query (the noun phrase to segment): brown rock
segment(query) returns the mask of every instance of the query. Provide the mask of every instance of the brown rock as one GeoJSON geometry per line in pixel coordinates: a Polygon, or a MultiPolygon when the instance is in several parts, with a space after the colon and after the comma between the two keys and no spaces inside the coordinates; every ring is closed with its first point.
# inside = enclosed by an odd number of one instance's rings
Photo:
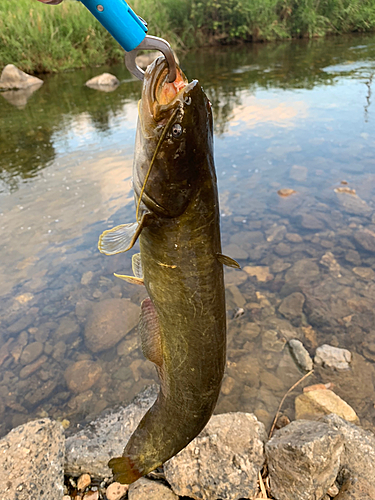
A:
{"type": "Polygon", "coordinates": [[[138,323],[139,319],[140,307],[129,300],[125,299],[108,299],[100,302],[94,307],[90,314],[85,327],[85,341],[88,348],[93,352],[99,352],[113,347],[131,331],[138,323]]]}
{"type": "Polygon", "coordinates": [[[46,355],[41,355],[35,362],[25,366],[20,372],[20,375],[19,375],[21,379],[24,379],[28,377],[33,373],[39,369],[48,359],[46,355]]]}
{"type": "Polygon", "coordinates": [[[91,483],[91,478],[89,474],[85,473],[80,476],[77,481],[77,489],[80,491],[84,491],[91,483]]]}
{"type": "Polygon", "coordinates": [[[353,409],[336,394],[332,391],[327,389],[328,390],[316,390],[305,392],[296,398],[295,403],[296,419],[315,419],[324,415],[328,415],[333,413],[339,416],[349,422],[358,423],[358,417],[353,409]]]}
{"type": "Polygon", "coordinates": [[[66,370],[64,375],[67,384],[70,390],[76,393],[81,393],[86,391],[92,387],[99,379],[102,373],[102,367],[98,363],[88,360],[83,360],[75,363],[69,366],[66,370]]]}
{"type": "Polygon", "coordinates": [[[170,489],[166,486],[156,481],[153,481],[145,478],[141,478],[134,483],[130,485],[128,495],[129,500],[178,500],[178,496],[170,489]]]}
{"type": "Polygon", "coordinates": [[[29,344],[24,348],[20,358],[20,363],[23,365],[27,365],[32,363],[42,354],[43,350],[43,344],[39,342],[34,342],[30,344],[29,344]]]}
{"type": "Polygon", "coordinates": [[[273,279],[273,275],[270,273],[269,268],[268,266],[247,266],[243,269],[248,275],[256,277],[257,281],[262,282],[264,282],[269,281],[273,279]]]}

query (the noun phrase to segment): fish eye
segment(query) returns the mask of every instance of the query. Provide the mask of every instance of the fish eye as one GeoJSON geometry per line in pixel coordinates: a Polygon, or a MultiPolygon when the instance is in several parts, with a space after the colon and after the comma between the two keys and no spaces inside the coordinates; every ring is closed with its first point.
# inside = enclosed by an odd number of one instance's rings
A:
{"type": "Polygon", "coordinates": [[[179,123],[175,123],[172,127],[172,136],[175,138],[177,138],[181,136],[182,134],[182,127],[179,123]]]}

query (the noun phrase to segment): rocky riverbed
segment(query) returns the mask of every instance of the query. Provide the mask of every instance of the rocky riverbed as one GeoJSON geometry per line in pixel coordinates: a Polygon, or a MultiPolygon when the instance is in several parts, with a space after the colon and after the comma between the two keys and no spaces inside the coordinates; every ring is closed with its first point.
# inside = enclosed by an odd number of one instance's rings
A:
{"type": "MultiPolygon", "coordinates": [[[[179,499],[210,500],[231,500],[269,498],[280,500],[373,500],[375,496],[375,435],[356,425],[326,409],[325,416],[318,404],[310,406],[309,419],[301,418],[290,423],[286,417],[278,419],[277,429],[272,436],[267,436],[265,426],[251,413],[237,412],[214,415],[200,435],[161,468],[129,486],[113,482],[107,463],[110,458],[121,454],[124,445],[146,411],[156,398],[158,388],[154,385],[140,393],[130,405],[105,412],[77,433],[65,436],[63,425],[48,418],[30,422],[14,429],[0,441],[0,468],[3,472],[0,478],[0,495],[3,500],[122,500],[175,500],[179,499]]],[[[325,387],[305,387],[305,394],[318,393],[325,394],[331,391],[325,387]]]]}

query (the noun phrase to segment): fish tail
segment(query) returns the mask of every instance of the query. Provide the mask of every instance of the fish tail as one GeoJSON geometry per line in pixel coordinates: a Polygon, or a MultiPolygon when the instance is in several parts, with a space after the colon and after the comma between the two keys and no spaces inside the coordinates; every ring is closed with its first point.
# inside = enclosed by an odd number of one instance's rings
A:
{"type": "Polygon", "coordinates": [[[135,463],[131,460],[129,456],[124,456],[120,457],[114,458],[109,461],[108,466],[112,469],[114,480],[122,484],[130,484],[134,482],[138,479],[143,476],[143,472],[138,469],[135,463]]]}

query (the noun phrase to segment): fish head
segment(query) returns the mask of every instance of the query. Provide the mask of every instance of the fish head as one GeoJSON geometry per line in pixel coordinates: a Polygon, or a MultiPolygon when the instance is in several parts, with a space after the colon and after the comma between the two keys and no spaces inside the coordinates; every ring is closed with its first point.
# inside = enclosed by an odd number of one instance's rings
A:
{"type": "Polygon", "coordinates": [[[139,104],[139,113],[133,173],[133,183],[137,200],[142,194],[142,204],[159,216],[176,217],[183,213],[200,185],[204,181],[207,171],[213,168],[212,154],[213,144],[213,133],[211,105],[198,81],[194,80],[189,83],[181,70],[177,66],[177,77],[174,83],[168,83],[168,68],[165,60],[162,56],[156,60],[146,69],[141,100],[139,104]]]}

